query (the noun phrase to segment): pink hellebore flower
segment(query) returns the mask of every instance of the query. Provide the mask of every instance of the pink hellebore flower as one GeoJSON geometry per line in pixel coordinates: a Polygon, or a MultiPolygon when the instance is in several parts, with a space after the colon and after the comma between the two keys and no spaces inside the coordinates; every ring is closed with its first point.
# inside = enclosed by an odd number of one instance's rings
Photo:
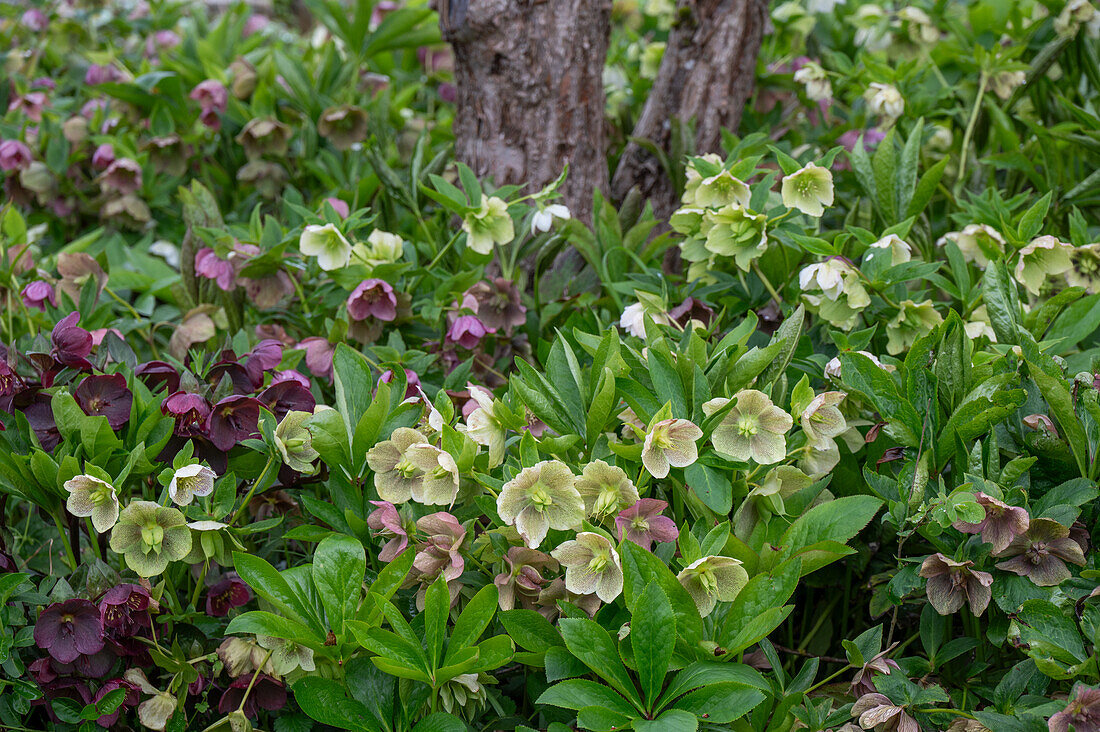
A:
{"type": "Polygon", "coordinates": [[[94,152],[91,160],[93,168],[100,171],[104,171],[114,163],[116,159],[112,144],[105,143],[98,146],[94,152]]]}
{"type": "Polygon", "coordinates": [[[20,20],[22,25],[29,30],[36,33],[40,33],[46,30],[48,26],[48,17],[39,9],[33,8],[24,12],[20,20]]]}
{"type": "Polygon", "coordinates": [[[396,313],[397,298],[391,285],[381,279],[373,278],[364,281],[353,291],[347,302],[347,312],[352,319],[362,321],[372,316],[381,321],[391,321],[395,319],[396,313]]]}
{"type": "Polygon", "coordinates": [[[56,295],[52,286],[48,283],[41,280],[27,284],[23,289],[21,294],[24,305],[30,308],[34,308],[44,312],[47,301],[53,307],[57,306],[56,295]]]}
{"type": "Polygon", "coordinates": [[[18,140],[2,140],[0,144],[0,170],[7,172],[26,169],[33,160],[32,153],[26,144],[18,140]]]}
{"type": "Polygon", "coordinates": [[[642,498],[632,506],[620,512],[614,520],[620,541],[629,540],[650,551],[653,542],[672,542],[678,538],[679,532],[673,519],[660,514],[668,507],[667,501],[651,498],[642,498]]]}
{"type": "Polygon", "coordinates": [[[235,286],[235,270],[232,263],[217,256],[214,250],[207,247],[199,250],[195,255],[195,272],[201,276],[215,281],[220,289],[227,292],[233,290],[235,286]]]}
{"type": "Polygon", "coordinates": [[[118,81],[121,77],[120,71],[112,65],[103,65],[93,64],[88,67],[85,76],[84,83],[89,86],[93,86],[105,83],[118,81]]]}
{"type": "Polygon", "coordinates": [[[992,545],[994,554],[1004,551],[1013,539],[1027,531],[1029,526],[1029,517],[1026,509],[1009,505],[982,492],[976,492],[977,503],[985,510],[985,518],[980,522],[973,524],[957,521],[952,525],[955,529],[968,534],[981,533],[984,542],[992,545]]]}
{"type": "Polygon", "coordinates": [[[386,501],[370,501],[377,508],[370,513],[367,519],[367,524],[370,529],[388,540],[378,555],[379,560],[386,563],[390,562],[403,552],[408,545],[408,536],[403,526],[400,515],[394,504],[386,501]]]}
{"type": "Polygon", "coordinates": [[[344,201],[338,198],[332,197],[324,199],[324,203],[328,203],[341,218],[347,218],[350,212],[349,205],[344,201]]]}
{"type": "Polygon", "coordinates": [[[475,315],[460,315],[452,323],[447,333],[447,339],[467,349],[471,350],[477,347],[481,339],[489,332],[480,319],[475,315]]]}
{"type": "Polygon", "coordinates": [[[1075,732],[1097,732],[1100,728],[1100,689],[1080,685],[1076,687],[1072,698],[1063,710],[1055,714],[1049,719],[1048,726],[1049,732],[1068,732],[1071,724],[1075,732]]]}
{"type": "Polygon", "coordinates": [[[991,598],[990,587],[993,581],[992,574],[973,569],[973,562],[969,561],[957,562],[939,552],[924,559],[919,575],[928,579],[927,586],[927,596],[934,609],[941,615],[949,615],[955,613],[968,602],[973,613],[978,616],[984,612],[991,598]]]}
{"type": "Polygon", "coordinates": [[[316,337],[308,337],[299,342],[298,347],[304,348],[306,365],[315,376],[330,377],[332,370],[334,347],[326,338],[316,337]]]}
{"type": "Polygon", "coordinates": [[[101,186],[106,191],[113,191],[123,195],[135,192],[141,188],[143,180],[141,165],[130,158],[120,158],[111,163],[100,177],[101,186]]]}
{"type": "Polygon", "coordinates": [[[46,103],[47,99],[47,95],[43,92],[30,92],[30,93],[17,97],[10,102],[8,112],[21,111],[25,114],[27,118],[35,122],[40,122],[42,117],[42,110],[46,103]]]}
{"type": "Polygon", "coordinates": [[[433,579],[441,575],[449,582],[460,577],[464,568],[464,559],[460,551],[466,535],[466,530],[454,516],[447,512],[439,512],[417,519],[417,530],[426,535],[425,543],[421,545],[413,564],[414,568],[424,576],[433,579]]]}

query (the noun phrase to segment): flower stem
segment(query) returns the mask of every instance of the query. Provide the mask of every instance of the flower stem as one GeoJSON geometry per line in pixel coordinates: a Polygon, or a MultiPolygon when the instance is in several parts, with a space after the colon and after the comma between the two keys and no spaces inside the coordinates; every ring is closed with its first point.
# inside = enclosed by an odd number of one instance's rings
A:
{"type": "Polygon", "coordinates": [[[274,456],[271,455],[260,474],[254,482],[245,497],[242,503],[229,522],[230,526],[235,525],[238,520],[248,505],[258,487],[263,481],[274,462],[274,456]]]}
{"type": "Polygon", "coordinates": [[[190,605],[197,610],[201,592],[204,586],[204,582],[209,566],[209,560],[204,561],[204,562],[191,599],[190,605]]]}
{"type": "Polygon", "coordinates": [[[237,710],[239,712],[243,712],[244,707],[251,691],[264,667],[267,663],[275,649],[270,649],[259,666],[254,673],[252,678],[243,696],[240,704],[237,710]]]}
{"type": "Polygon", "coordinates": [[[776,302],[777,304],[781,304],[783,301],[769,280],[762,271],[756,262],[757,261],[753,261],[751,266],[753,271],[759,278],[771,296],[776,302]]]}
{"type": "Polygon", "coordinates": [[[59,533],[60,543],[64,546],[66,557],[72,571],[75,571],[78,565],[73,549],[70,543],[60,516],[55,513],[52,517],[59,533]]]}
{"type": "Polygon", "coordinates": [[[978,91],[968,124],[965,130],[960,155],[959,171],[954,188],[957,195],[961,189],[964,182],[967,163],[969,146],[979,114],[988,79],[987,74],[983,71],[980,76],[978,91]]]}

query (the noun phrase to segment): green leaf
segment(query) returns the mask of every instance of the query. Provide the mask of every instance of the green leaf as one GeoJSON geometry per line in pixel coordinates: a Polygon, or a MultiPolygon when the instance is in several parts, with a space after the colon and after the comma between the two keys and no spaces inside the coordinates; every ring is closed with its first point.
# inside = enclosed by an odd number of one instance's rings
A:
{"type": "Polygon", "coordinates": [[[488,584],[480,590],[469,602],[463,610],[455,624],[451,634],[444,665],[450,664],[456,651],[463,648],[474,646],[492,619],[496,611],[499,595],[496,585],[488,584]]]}
{"type": "Polygon", "coordinates": [[[862,353],[844,352],[839,355],[843,382],[852,389],[861,393],[867,398],[884,419],[889,420],[896,433],[892,435],[906,446],[916,447],[920,444],[919,436],[923,430],[923,421],[911,403],[900,394],[896,383],[891,375],[876,365],[862,353]]]}
{"type": "Polygon", "coordinates": [[[536,653],[543,653],[556,646],[561,647],[564,643],[560,634],[543,615],[533,610],[515,609],[500,613],[499,618],[509,636],[513,638],[517,644],[523,648],[536,653]]]}
{"type": "Polygon", "coordinates": [[[630,701],[642,712],[642,707],[637,690],[623,665],[615,642],[604,628],[591,620],[574,618],[567,618],[559,621],[559,627],[569,652],[580,660],[596,674],[609,683],[613,688],[630,701]]]}
{"type": "Polygon", "coordinates": [[[633,727],[638,732],[694,732],[698,727],[699,720],[695,715],[687,711],[676,709],[672,709],[665,712],[655,719],[651,720],[635,720],[633,727]]]}
{"type": "Polygon", "coordinates": [[[727,724],[745,715],[763,701],[765,697],[764,693],[757,689],[748,687],[735,682],[724,682],[706,686],[691,692],[675,702],[672,708],[686,711],[699,717],[706,715],[705,720],[711,724],[727,724]]]}
{"type": "Polygon", "coordinates": [[[675,618],[671,604],[667,596],[656,582],[650,582],[636,602],[632,613],[630,638],[639,680],[647,708],[652,711],[663,684],[672,657],[676,639],[675,618]]]}
{"type": "Polygon", "coordinates": [[[782,348],[772,361],[767,365],[760,377],[760,383],[766,386],[773,383],[783,374],[790,362],[798,346],[805,320],[805,308],[803,304],[799,304],[795,311],[786,317],[772,337],[772,343],[782,342],[784,344],[782,348]]]}
{"type": "Polygon", "coordinates": [[[590,706],[603,706],[625,716],[633,716],[638,713],[624,698],[608,687],[593,681],[580,679],[572,679],[559,682],[542,693],[536,701],[537,704],[546,704],[572,710],[578,710],[590,706]]]}
{"type": "Polygon", "coordinates": [[[358,425],[362,415],[366,413],[372,401],[372,392],[374,383],[370,365],[362,354],[343,343],[336,346],[333,356],[333,373],[336,399],[335,406],[343,417],[348,431],[348,442],[351,443],[354,436],[354,427],[358,425]]]}
{"type": "Polygon", "coordinates": [[[450,595],[445,578],[441,576],[427,588],[424,612],[424,637],[428,653],[429,669],[438,668],[442,655],[450,609],[450,595]]]}
{"type": "Polygon", "coordinates": [[[326,637],[320,635],[304,624],[266,611],[248,611],[232,619],[226,629],[226,634],[247,633],[270,636],[300,643],[322,645],[326,637]]]}
{"type": "Polygon", "coordinates": [[[1053,192],[1049,191],[1032,205],[1021,217],[1018,227],[1018,238],[1025,242],[1034,238],[1042,229],[1051,201],[1053,192]]]}
{"type": "Polygon", "coordinates": [[[1029,372],[1048,404],[1062,434],[1070,446],[1082,477],[1089,478],[1088,464],[1089,444],[1083,426],[1074,409],[1072,396],[1064,380],[1052,376],[1029,360],[1029,372]]]}
{"type": "Polygon", "coordinates": [[[345,730],[379,730],[378,725],[363,704],[346,696],[343,686],[336,681],[315,676],[306,676],[295,682],[292,686],[295,701],[308,716],[321,723],[345,730]]]}
{"type": "Polygon", "coordinates": [[[283,576],[264,560],[251,554],[233,552],[234,567],[240,577],[261,597],[290,618],[311,626],[323,635],[325,631],[314,615],[307,607],[306,603],[292,588],[283,576]]]}
{"type": "Polygon", "coordinates": [[[1020,305],[1016,288],[1004,262],[989,262],[986,268],[982,287],[983,299],[986,305],[991,325],[1000,344],[1019,344],[1019,319],[1020,305]]]}
{"type": "Polygon", "coordinates": [[[723,471],[700,462],[696,462],[685,469],[685,482],[687,487],[694,491],[701,501],[710,509],[721,516],[728,515],[732,507],[732,499],[733,487],[727,475],[728,471],[723,471]]]}
{"type": "Polygon", "coordinates": [[[649,583],[656,582],[668,597],[674,611],[678,636],[684,639],[689,645],[694,646],[704,638],[703,623],[695,603],[665,563],[657,556],[632,542],[625,542],[620,549],[624,576],[624,598],[629,609],[633,612],[637,600],[642,594],[649,583]]]}
{"type": "Polygon", "coordinates": [[[344,635],[344,621],[354,617],[359,604],[366,568],[365,550],[359,540],[349,536],[333,534],[321,541],[315,552],[312,567],[312,577],[328,619],[330,629],[339,636],[344,635]]]}
{"type": "MultiPolygon", "coordinates": [[[[800,550],[820,542],[829,541],[844,543],[851,539],[873,519],[883,502],[871,496],[859,495],[843,497],[817,505],[798,518],[784,533],[779,543],[782,548],[780,558],[786,559],[797,554],[800,550]]],[[[803,558],[802,575],[808,574],[825,565],[803,558]]]]}

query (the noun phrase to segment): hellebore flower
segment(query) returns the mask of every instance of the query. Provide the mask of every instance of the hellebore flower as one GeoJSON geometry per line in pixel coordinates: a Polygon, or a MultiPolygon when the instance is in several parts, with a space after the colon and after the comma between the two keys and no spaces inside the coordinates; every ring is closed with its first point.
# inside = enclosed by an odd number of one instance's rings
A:
{"type": "Polygon", "coordinates": [[[400,515],[394,504],[387,501],[370,501],[377,508],[367,516],[367,524],[371,530],[389,539],[378,554],[379,560],[386,563],[390,562],[403,552],[408,545],[408,535],[402,523],[400,515]]]}
{"type": "Polygon", "coordinates": [[[458,492],[460,480],[457,464],[450,454],[430,444],[421,443],[411,445],[405,453],[407,461],[421,473],[420,485],[413,485],[412,498],[415,502],[426,505],[449,505],[453,503],[458,492]]]}
{"type": "Polygon", "coordinates": [[[112,430],[117,430],[127,423],[130,418],[133,398],[124,376],[120,374],[94,375],[85,377],[74,391],[73,396],[83,411],[90,416],[105,416],[112,430]]]}
{"type": "Polygon", "coordinates": [[[481,340],[489,331],[477,316],[467,314],[456,317],[447,332],[446,336],[448,340],[470,350],[476,349],[481,340]]]}
{"type": "Polygon", "coordinates": [[[398,235],[377,229],[369,235],[365,246],[357,246],[355,252],[356,256],[370,266],[374,267],[399,261],[403,255],[403,239],[398,235]]]}
{"type": "Polygon", "coordinates": [[[812,264],[800,271],[799,282],[805,300],[817,309],[819,315],[836,327],[846,330],[854,328],[861,310],[870,304],[870,298],[860,279],[860,273],[850,264],[840,257],[833,257],[824,262],[812,264]],[[815,290],[820,290],[821,294],[815,294],[815,290]]]}
{"type": "Polygon", "coordinates": [[[210,79],[199,83],[191,92],[189,96],[193,100],[199,102],[201,109],[200,120],[203,125],[212,130],[219,130],[221,126],[221,115],[226,111],[228,98],[228,90],[220,82],[210,79]]]}
{"type": "Polygon", "coordinates": [[[222,695],[218,705],[219,714],[228,714],[238,709],[243,701],[244,705],[242,711],[247,718],[257,719],[260,709],[272,712],[280,710],[286,705],[287,695],[284,683],[261,672],[253,684],[253,675],[243,675],[236,679],[222,695]],[[251,687],[246,698],[244,693],[251,687]]]}
{"type": "Polygon", "coordinates": [[[653,542],[673,542],[679,537],[679,531],[673,519],[660,514],[669,506],[667,502],[652,498],[642,498],[633,505],[621,511],[615,518],[615,524],[620,541],[626,540],[631,541],[647,550],[651,549],[653,542]]]}
{"type": "Polygon", "coordinates": [[[561,530],[575,529],[584,520],[584,501],[575,486],[576,478],[568,466],[558,460],[550,460],[525,468],[502,488],[497,500],[498,514],[507,525],[514,525],[528,547],[534,549],[539,546],[550,528],[561,530]]]}
{"type": "Polygon", "coordinates": [[[731,602],[749,580],[740,560],[722,556],[708,556],[695,561],[680,572],[676,577],[693,599],[701,616],[706,618],[714,609],[718,601],[731,602]]]}
{"type": "Polygon", "coordinates": [[[216,650],[217,656],[223,663],[226,671],[231,677],[236,678],[247,674],[249,678],[253,672],[261,669],[266,672],[272,671],[269,662],[265,662],[266,654],[254,640],[236,637],[226,637],[216,650]]]}
{"type": "Polygon", "coordinates": [[[559,565],[557,560],[542,552],[524,547],[509,547],[505,558],[506,570],[495,577],[494,582],[498,589],[499,606],[501,610],[510,610],[515,607],[517,594],[525,607],[534,605],[543,586],[547,581],[542,574],[543,570],[557,571],[559,565]]]}
{"type": "Polygon", "coordinates": [[[936,242],[941,246],[950,241],[955,243],[965,259],[983,268],[992,260],[996,260],[1004,254],[1005,244],[1004,236],[987,224],[969,224],[962,231],[947,233],[936,242]]]}
{"type": "Polygon", "coordinates": [[[235,139],[240,144],[244,147],[247,157],[252,160],[267,154],[280,158],[286,154],[292,131],[290,127],[272,117],[265,118],[255,118],[249,121],[235,139]]]}
{"type": "Polygon", "coordinates": [[[1051,519],[1035,518],[1030,520],[1027,532],[1012,539],[1007,548],[997,555],[1011,558],[998,563],[995,567],[1029,578],[1038,586],[1054,586],[1071,577],[1066,561],[1083,567],[1086,563],[1080,544],[1069,538],[1070,529],[1051,519]]]}
{"type": "Polygon", "coordinates": [[[531,218],[531,227],[533,232],[547,232],[551,229],[554,219],[567,220],[571,219],[571,214],[569,210],[566,206],[559,204],[551,204],[544,207],[540,207],[531,218]]]}
{"type": "Polygon", "coordinates": [[[51,334],[53,348],[51,353],[55,359],[63,365],[77,369],[90,370],[91,366],[86,357],[90,354],[93,347],[93,339],[90,333],[76,325],[79,320],[79,313],[73,312],[61,319],[54,327],[51,334]]]}
{"type": "Polygon", "coordinates": [[[134,501],[123,509],[111,535],[110,546],[113,552],[124,555],[128,567],[142,577],[151,577],[161,573],[171,561],[177,561],[187,556],[191,549],[192,537],[183,515],[178,509],[162,507],[150,501],[134,501]]]}
{"type": "Polygon", "coordinates": [[[420,548],[414,560],[413,566],[424,577],[432,579],[442,576],[448,582],[458,579],[464,569],[464,559],[460,551],[466,535],[466,530],[451,513],[437,512],[417,519],[417,530],[426,535],[426,541],[420,548]]]}
{"type": "Polygon", "coordinates": [[[601,460],[596,460],[587,464],[582,470],[582,474],[576,481],[575,487],[584,500],[586,515],[599,518],[631,507],[640,499],[637,489],[624,470],[616,466],[612,466],[601,460]]]}
{"type": "Polygon", "coordinates": [[[900,310],[895,318],[887,323],[887,352],[891,355],[897,355],[909,349],[917,339],[925,335],[938,326],[943,322],[943,317],[935,310],[935,305],[930,298],[918,304],[908,299],[899,303],[900,310]]]}
{"type": "Polygon", "coordinates": [[[355,106],[345,104],[326,109],[320,116],[317,126],[318,133],[329,140],[337,150],[349,150],[357,143],[362,142],[366,137],[368,126],[368,116],[365,111],[355,106]]]}
{"type": "Polygon", "coordinates": [[[1028,531],[1029,525],[1029,517],[1026,509],[1010,505],[982,492],[975,492],[977,503],[985,510],[984,520],[974,524],[958,521],[952,523],[955,529],[968,534],[981,533],[983,542],[990,544],[995,555],[1005,551],[1014,538],[1028,531]]]}
{"type": "Polygon", "coordinates": [[[671,418],[656,422],[645,435],[641,457],[644,467],[656,478],[666,478],[671,467],[683,468],[693,464],[698,456],[696,442],[703,434],[702,430],[696,425],[685,419],[671,418]]]}
{"type": "Polygon", "coordinates": [[[423,434],[413,428],[399,427],[391,434],[389,439],[378,443],[367,452],[367,464],[375,474],[374,483],[380,497],[383,501],[395,504],[404,503],[411,499],[415,490],[419,492],[423,481],[424,471],[409,459],[409,449],[415,444],[427,444],[428,440],[423,434]]]}
{"type": "Polygon", "coordinates": [[[470,287],[465,294],[472,296],[476,302],[476,314],[485,326],[493,331],[504,330],[509,333],[513,328],[521,326],[526,322],[526,308],[522,305],[519,290],[512,281],[499,277],[491,280],[481,281],[470,287]]]}
{"type": "MultiPolygon", "coordinates": [[[[747,389],[736,393],[736,405],[727,412],[712,434],[711,441],[717,451],[743,462],[751,460],[761,465],[768,465],[781,461],[786,455],[785,433],[794,425],[792,417],[774,404],[766,394],[757,390],[747,389]]],[[[729,399],[718,398],[707,401],[702,407],[708,417],[728,405],[729,399]]]]}
{"type": "Polygon", "coordinates": [[[318,264],[323,271],[330,271],[337,270],[347,266],[350,260],[352,248],[349,242],[333,223],[321,225],[307,225],[302,232],[299,242],[299,249],[303,255],[317,257],[318,264]]]}
{"type": "Polygon", "coordinates": [[[43,611],[34,627],[33,635],[36,645],[49,653],[52,658],[60,663],[67,664],[73,663],[79,656],[97,654],[104,646],[103,623],[98,609],[91,601],[75,598],[63,602],[51,604],[43,611]]]}
{"type": "Polygon", "coordinates": [[[214,281],[220,289],[227,292],[233,290],[236,285],[236,272],[232,263],[217,256],[216,252],[208,247],[204,247],[195,254],[195,261],[194,265],[196,274],[203,277],[214,281]]]}
{"type": "Polygon", "coordinates": [[[111,163],[99,178],[100,184],[104,192],[113,192],[123,195],[135,193],[142,187],[143,173],[140,164],[130,158],[120,158],[111,163]]]}
{"type": "Polygon", "coordinates": [[[693,199],[693,205],[701,207],[712,207],[716,208],[727,207],[748,208],[751,196],[751,192],[745,183],[732,175],[729,171],[724,169],[715,175],[700,179],[694,188],[693,199]]]}
{"type": "Polygon", "coordinates": [[[25,170],[33,160],[32,152],[24,143],[18,140],[2,140],[0,144],[0,170],[7,172],[25,170]]]}
{"type": "Polygon", "coordinates": [[[97,532],[103,533],[113,528],[119,517],[119,502],[115,488],[101,479],[88,475],[79,475],[65,482],[64,486],[69,493],[66,505],[68,512],[74,516],[83,517],[91,517],[92,523],[97,532]]]}
{"type": "Polygon", "coordinates": [[[883,732],[921,732],[921,728],[914,718],[907,713],[904,707],[896,705],[887,697],[880,693],[871,693],[860,697],[852,707],[851,714],[857,717],[862,728],[866,730],[877,729],[883,732]]]}
{"type": "Polygon", "coordinates": [[[26,285],[21,292],[22,300],[25,306],[45,312],[45,305],[48,301],[51,307],[57,307],[57,302],[56,295],[53,288],[49,283],[42,280],[37,280],[26,285]]]}
{"type": "Polygon", "coordinates": [[[876,693],[873,674],[890,674],[892,670],[901,668],[897,662],[887,656],[897,644],[895,643],[890,647],[880,652],[870,659],[866,659],[864,663],[855,674],[851,682],[850,693],[854,696],[859,697],[868,694],[876,693]]]}
{"type": "Polygon", "coordinates": [[[990,573],[974,570],[972,561],[958,562],[947,557],[940,552],[925,558],[919,574],[928,580],[926,589],[928,598],[935,610],[941,615],[949,615],[958,611],[965,603],[969,603],[972,612],[976,615],[982,614],[990,602],[993,578],[990,573]]]}
{"type": "Polygon", "coordinates": [[[847,430],[847,425],[844,417],[837,406],[846,396],[843,392],[829,391],[815,396],[803,411],[800,417],[800,423],[809,442],[814,445],[818,445],[830,441],[847,430]]]}
{"type": "Polygon", "coordinates": [[[1073,695],[1063,710],[1052,715],[1048,723],[1049,732],[1068,732],[1071,726],[1075,732],[1097,732],[1100,728],[1100,689],[1079,684],[1075,687],[1073,695]]]}
{"type": "Polygon", "coordinates": [[[864,96],[871,112],[883,118],[887,122],[891,122],[901,116],[904,110],[905,102],[897,88],[889,84],[875,82],[870,84],[864,96]]]}
{"type": "Polygon", "coordinates": [[[308,337],[299,342],[298,346],[305,350],[305,362],[311,373],[320,377],[331,377],[334,347],[326,338],[316,337],[308,337]]]}
{"type": "Polygon", "coordinates": [[[468,416],[466,422],[466,433],[475,443],[488,447],[489,466],[494,467],[500,464],[503,458],[505,437],[505,429],[495,412],[494,400],[491,393],[480,387],[468,383],[468,390],[472,398],[479,405],[468,416]]]}
{"type": "Polygon", "coordinates": [[[269,662],[273,671],[281,677],[299,668],[306,672],[315,670],[314,655],[312,650],[293,641],[269,636],[257,635],[257,643],[263,648],[272,651],[269,662]]]}
{"type": "Polygon", "coordinates": [[[831,206],[834,200],[833,178],[831,172],[825,168],[811,162],[798,171],[783,178],[781,189],[782,200],[786,207],[796,209],[807,215],[818,217],[822,215],[826,206],[831,206]]]}
{"type": "Polygon", "coordinates": [[[1014,273],[1016,280],[1025,286],[1030,293],[1037,296],[1049,276],[1063,274],[1072,268],[1071,254],[1073,246],[1052,236],[1042,236],[1033,240],[1019,251],[1019,257],[1014,273]]]}
{"type": "Polygon", "coordinates": [[[491,252],[494,244],[505,245],[515,238],[514,224],[507,210],[507,203],[498,197],[483,196],[479,209],[466,214],[462,226],[467,235],[467,247],[479,254],[485,255],[491,252]]]}
{"type": "Polygon", "coordinates": [[[174,472],[168,487],[169,496],[173,502],[180,506],[190,505],[195,496],[205,497],[213,492],[216,475],[210,468],[200,464],[193,464],[181,467],[174,472]]]}
{"type": "Polygon", "coordinates": [[[628,306],[624,309],[618,325],[634,337],[645,338],[645,316],[648,315],[656,325],[669,325],[669,319],[667,314],[648,305],[644,301],[639,301],[628,306]]]}
{"type": "Polygon", "coordinates": [[[1064,273],[1066,281],[1070,286],[1083,287],[1090,293],[1100,292],[1100,242],[1077,247],[1071,252],[1072,268],[1064,273]]]}
{"type": "Polygon", "coordinates": [[[207,590],[205,607],[207,614],[213,617],[226,617],[231,609],[243,606],[251,600],[251,592],[247,584],[235,576],[228,576],[216,583],[207,590]]]}
{"type": "Polygon", "coordinates": [[[581,595],[594,594],[605,603],[613,602],[622,592],[624,580],[619,556],[609,540],[599,533],[591,532],[582,532],[577,534],[575,540],[565,542],[552,551],[551,555],[565,567],[565,586],[568,591],[581,595]]]}
{"type": "Polygon", "coordinates": [[[745,208],[731,204],[714,211],[707,211],[703,218],[703,227],[706,232],[705,249],[711,253],[726,257],[732,257],[737,267],[744,271],[748,271],[753,260],[763,255],[767,248],[766,215],[756,214],[745,208]]]}
{"type": "Polygon", "coordinates": [[[220,400],[207,417],[206,432],[216,448],[224,452],[229,450],[240,441],[257,435],[259,414],[262,403],[251,397],[236,395],[220,400]]]}
{"type": "Polygon", "coordinates": [[[906,242],[895,234],[890,234],[871,244],[868,250],[868,257],[871,254],[871,250],[880,251],[888,251],[890,255],[890,263],[892,267],[912,260],[912,247],[906,242]]]}
{"type": "Polygon", "coordinates": [[[371,316],[381,321],[393,321],[396,317],[397,298],[391,285],[380,279],[367,279],[357,286],[350,296],[347,302],[347,310],[350,317],[355,320],[364,320],[371,316]]]}
{"type": "Polygon", "coordinates": [[[826,72],[818,63],[811,61],[802,65],[793,75],[793,80],[803,85],[808,98],[813,101],[832,100],[833,91],[826,72]]]}
{"type": "Polygon", "coordinates": [[[126,583],[116,586],[107,591],[99,601],[99,608],[104,626],[122,637],[130,637],[137,627],[150,627],[151,621],[147,611],[153,603],[148,590],[139,585],[126,583]]]}
{"type": "Polygon", "coordinates": [[[314,474],[317,469],[313,464],[320,454],[312,447],[312,436],[307,427],[307,423],[312,417],[311,413],[303,411],[289,411],[277,426],[274,436],[276,446],[285,464],[293,470],[306,475],[314,474]]]}
{"type": "Polygon", "coordinates": [[[184,437],[192,437],[205,434],[207,421],[211,413],[211,407],[208,401],[200,395],[182,391],[177,391],[166,398],[162,405],[162,413],[175,417],[175,434],[184,437]]]}
{"type": "Polygon", "coordinates": [[[113,146],[108,143],[105,143],[98,146],[94,152],[91,160],[93,168],[100,171],[106,170],[116,160],[113,146]]]}
{"type": "MultiPolygon", "coordinates": [[[[750,537],[760,519],[775,514],[785,514],[785,499],[812,485],[813,480],[801,470],[789,465],[780,465],[769,470],[762,483],[750,491],[735,513],[733,522],[735,535],[746,540],[750,537]]],[[[830,442],[834,450],[836,445],[830,442]]]]}

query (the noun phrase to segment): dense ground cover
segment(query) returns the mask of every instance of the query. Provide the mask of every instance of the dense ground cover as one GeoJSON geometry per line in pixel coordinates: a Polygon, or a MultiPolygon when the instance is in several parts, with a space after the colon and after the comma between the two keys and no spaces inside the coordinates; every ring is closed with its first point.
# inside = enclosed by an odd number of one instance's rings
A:
{"type": "MultiPolygon", "coordinates": [[[[591,224],[571,216],[556,188],[495,187],[452,159],[450,55],[425,2],[312,3],[316,26],[289,12],[266,17],[240,6],[210,17],[186,4],[70,1],[0,9],[0,292],[0,724],[14,729],[553,730],[1094,730],[1100,729],[1100,575],[1094,545],[1100,466],[1100,227],[1099,10],[1085,0],[931,2],[899,7],[811,0],[773,6],[754,98],[723,153],[664,158],[682,204],[665,223],[633,195],[616,205],[597,193],[591,224]]],[[[613,168],[651,85],[676,8],[672,0],[618,1],[605,80],[613,168]]]]}

